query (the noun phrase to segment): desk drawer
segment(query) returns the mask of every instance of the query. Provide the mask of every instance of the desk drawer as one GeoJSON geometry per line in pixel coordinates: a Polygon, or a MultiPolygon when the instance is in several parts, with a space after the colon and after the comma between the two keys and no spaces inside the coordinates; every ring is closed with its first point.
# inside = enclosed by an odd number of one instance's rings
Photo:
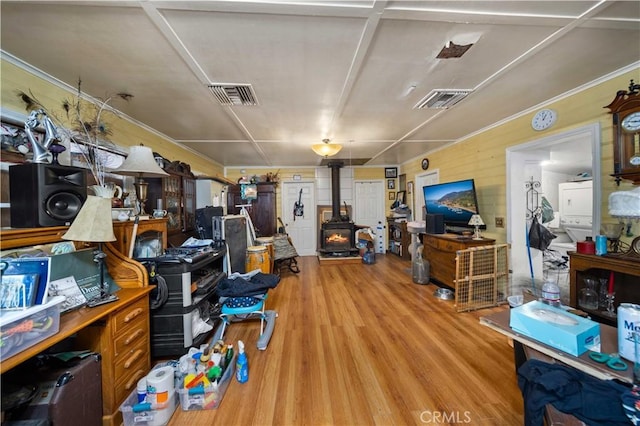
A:
{"type": "Polygon", "coordinates": [[[138,359],[126,369],[117,368],[116,370],[115,401],[119,406],[124,400],[136,387],[137,383],[141,378],[146,376],[150,370],[150,364],[148,361],[147,353],[146,355],[138,359]]]}
{"type": "Polygon", "coordinates": [[[116,335],[114,343],[114,359],[117,364],[120,361],[121,357],[126,355],[133,348],[137,346],[141,343],[146,343],[149,338],[149,330],[148,323],[142,319],[134,321],[131,325],[122,332],[116,335]]]}
{"type": "Polygon", "coordinates": [[[116,336],[120,333],[125,332],[127,328],[140,321],[147,321],[149,314],[149,302],[147,298],[143,298],[132,304],[114,314],[113,319],[113,330],[116,336]]]}
{"type": "Polygon", "coordinates": [[[464,245],[459,242],[448,239],[444,239],[432,237],[430,238],[425,238],[424,245],[432,247],[436,250],[446,252],[455,252],[461,249],[464,249],[464,245]]]}
{"type": "Polygon", "coordinates": [[[122,377],[129,376],[135,372],[136,368],[140,365],[140,361],[143,361],[148,367],[149,352],[149,348],[146,341],[141,341],[134,345],[126,351],[121,353],[118,357],[115,363],[115,381],[118,382],[122,377]]]}

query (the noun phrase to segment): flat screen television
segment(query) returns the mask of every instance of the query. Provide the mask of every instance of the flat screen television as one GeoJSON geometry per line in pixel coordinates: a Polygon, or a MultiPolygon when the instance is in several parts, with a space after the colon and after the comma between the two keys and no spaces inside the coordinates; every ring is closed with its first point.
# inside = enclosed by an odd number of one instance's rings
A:
{"type": "MultiPolygon", "coordinates": [[[[474,226],[467,224],[473,214],[479,214],[475,184],[473,179],[467,179],[458,181],[425,186],[423,188],[425,203],[426,214],[442,214],[444,217],[444,223],[448,231],[454,231],[458,228],[474,228],[474,226]]],[[[482,229],[486,229],[486,226],[481,226],[482,229]]]]}

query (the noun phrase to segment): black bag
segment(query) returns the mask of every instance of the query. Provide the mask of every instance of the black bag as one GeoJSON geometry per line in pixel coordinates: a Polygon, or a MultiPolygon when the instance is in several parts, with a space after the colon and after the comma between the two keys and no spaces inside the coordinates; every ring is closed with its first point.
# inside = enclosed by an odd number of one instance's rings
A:
{"type": "Polygon", "coordinates": [[[548,229],[538,222],[537,216],[534,216],[531,225],[529,232],[529,247],[544,251],[548,248],[551,242],[556,236],[548,230],[548,229]]]}

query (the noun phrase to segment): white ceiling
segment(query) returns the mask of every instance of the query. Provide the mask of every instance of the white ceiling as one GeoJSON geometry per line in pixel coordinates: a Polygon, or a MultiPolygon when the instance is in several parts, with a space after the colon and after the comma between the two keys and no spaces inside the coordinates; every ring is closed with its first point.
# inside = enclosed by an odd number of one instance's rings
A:
{"type": "Polygon", "coordinates": [[[130,102],[113,104],[127,115],[224,166],[315,166],[322,161],[309,147],[327,137],[346,146],[335,158],[369,159],[368,165],[396,165],[455,141],[640,60],[640,1],[245,1],[1,1],[1,49],[75,88],[80,77],[83,91],[97,98],[123,91],[135,95],[130,102]],[[211,83],[251,83],[256,94],[259,106],[220,106],[206,86],[211,83]],[[414,105],[433,89],[474,89],[468,97],[448,110],[414,109],[414,105]],[[460,44],[475,43],[461,59],[436,59],[436,55],[450,41],[460,44]]]}

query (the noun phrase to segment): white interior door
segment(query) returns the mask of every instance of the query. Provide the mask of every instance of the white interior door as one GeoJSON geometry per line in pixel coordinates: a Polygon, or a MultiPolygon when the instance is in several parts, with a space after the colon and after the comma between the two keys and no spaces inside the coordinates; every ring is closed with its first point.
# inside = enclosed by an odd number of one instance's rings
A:
{"type": "Polygon", "coordinates": [[[422,216],[423,208],[425,205],[423,187],[439,183],[439,170],[434,170],[415,176],[415,184],[413,192],[413,199],[414,205],[412,206],[413,220],[418,221],[423,221],[424,217],[422,216]]]}
{"type": "MultiPolygon", "coordinates": [[[[374,233],[380,224],[386,228],[385,207],[385,189],[384,180],[374,180],[370,181],[354,181],[354,219],[355,224],[370,227],[374,233]]],[[[381,232],[381,237],[376,234],[376,238],[382,238],[384,243],[379,245],[386,248],[386,232],[381,232]]]]}
{"type": "Polygon", "coordinates": [[[282,185],[282,219],[298,255],[303,256],[316,255],[317,240],[316,229],[317,214],[315,206],[315,184],[312,182],[284,182],[282,185]],[[302,203],[303,207],[303,216],[294,216],[294,207],[296,202],[302,203]]]}

